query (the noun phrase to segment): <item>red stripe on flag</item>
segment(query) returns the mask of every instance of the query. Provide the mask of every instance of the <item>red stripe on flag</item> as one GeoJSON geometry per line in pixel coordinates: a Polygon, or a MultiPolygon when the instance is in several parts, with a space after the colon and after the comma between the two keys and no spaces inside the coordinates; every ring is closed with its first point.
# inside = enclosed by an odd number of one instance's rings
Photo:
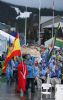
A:
{"type": "Polygon", "coordinates": [[[17,56],[21,56],[21,51],[19,50],[15,50],[17,51],[12,52],[10,56],[6,58],[4,65],[5,66],[6,66],[8,62],[9,62],[12,57],[17,56]]]}

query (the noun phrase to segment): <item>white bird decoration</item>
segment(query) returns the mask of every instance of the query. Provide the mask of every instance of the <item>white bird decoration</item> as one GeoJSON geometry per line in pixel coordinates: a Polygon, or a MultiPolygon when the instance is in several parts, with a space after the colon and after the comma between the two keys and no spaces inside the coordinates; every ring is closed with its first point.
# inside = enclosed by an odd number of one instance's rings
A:
{"type": "Polygon", "coordinates": [[[29,18],[31,13],[33,12],[24,11],[26,12],[21,12],[19,8],[15,7],[11,7],[14,8],[18,16],[17,15],[16,19],[23,18],[29,18]]]}
{"type": "Polygon", "coordinates": [[[16,19],[21,18],[29,18],[31,13],[33,12],[28,12],[24,11],[26,12],[21,13],[23,12],[20,12],[20,15],[17,16],[16,19]]]}

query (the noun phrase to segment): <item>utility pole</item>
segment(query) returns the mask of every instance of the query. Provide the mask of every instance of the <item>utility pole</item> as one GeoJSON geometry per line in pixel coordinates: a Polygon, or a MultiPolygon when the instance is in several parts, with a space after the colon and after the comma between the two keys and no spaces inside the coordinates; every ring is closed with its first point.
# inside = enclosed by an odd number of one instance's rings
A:
{"type": "Polygon", "coordinates": [[[39,0],[39,40],[38,38],[39,42],[39,46],[40,44],[41,41],[40,40],[40,16],[41,4],[41,0],[39,0]]]}
{"type": "Polygon", "coordinates": [[[53,16],[52,27],[52,39],[54,37],[53,33],[54,35],[54,0],[53,1],[53,16]]]}
{"type": "MultiPolygon", "coordinates": [[[[26,38],[27,26],[27,16],[25,19],[25,46],[26,44],[26,38]]],[[[27,5],[26,7],[26,13],[27,11],[27,5]]]]}

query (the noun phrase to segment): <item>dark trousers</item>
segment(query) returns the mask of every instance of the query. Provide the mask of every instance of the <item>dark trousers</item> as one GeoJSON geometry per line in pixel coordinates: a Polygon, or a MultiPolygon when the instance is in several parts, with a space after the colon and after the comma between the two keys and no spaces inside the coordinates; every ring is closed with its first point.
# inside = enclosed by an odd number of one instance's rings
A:
{"type": "Polygon", "coordinates": [[[63,80],[61,80],[61,84],[63,84],[63,80]]]}
{"type": "Polygon", "coordinates": [[[27,91],[31,84],[31,92],[35,92],[35,86],[34,82],[35,78],[27,78],[27,83],[26,90],[27,88],[27,91]]]}
{"type": "Polygon", "coordinates": [[[17,85],[18,83],[18,70],[14,70],[13,73],[13,77],[17,85]]]}

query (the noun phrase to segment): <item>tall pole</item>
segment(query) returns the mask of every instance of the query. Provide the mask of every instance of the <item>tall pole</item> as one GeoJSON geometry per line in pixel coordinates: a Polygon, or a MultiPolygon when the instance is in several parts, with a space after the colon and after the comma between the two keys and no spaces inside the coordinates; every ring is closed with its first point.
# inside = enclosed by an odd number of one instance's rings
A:
{"type": "Polygon", "coordinates": [[[39,0],[39,46],[41,41],[40,40],[40,14],[41,4],[41,0],[39,0]]]}
{"type": "MultiPolygon", "coordinates": [[[[25,18],[25,46],[26,44],[26,38],[27,26],[27,18],[25,18]]],[[[27,5],[26,7],[26,12],[27,10],[27,5]]]]}
{"type": "Polygon", "coordinates": [[[52,28],[52,37],[53,39],[54,29],[54,0],[53,1],[53,17],[52,28]]]}
{"type": "Polygon", "coordinates": [[[27,18],[25,18],[25,46],[26,44],[26,37],[27,25],[27,18]]]}

